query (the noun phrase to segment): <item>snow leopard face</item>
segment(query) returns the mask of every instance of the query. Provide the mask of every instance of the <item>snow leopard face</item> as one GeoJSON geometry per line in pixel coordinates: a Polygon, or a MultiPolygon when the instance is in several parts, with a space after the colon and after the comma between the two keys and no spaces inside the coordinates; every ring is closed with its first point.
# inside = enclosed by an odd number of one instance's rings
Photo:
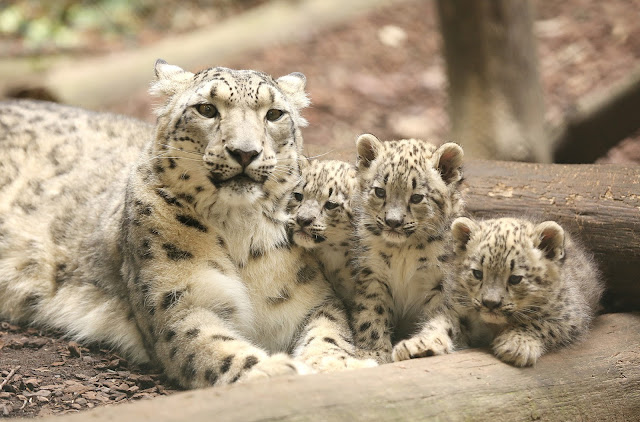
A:
{"type": "Polygon", "coordinates": [[[459,305],[475,309],[486,323],[505,324],[511,319],[522,322],[533,317],[552,300],[561,280],[560,272],[565,253],[565,232],[556,222],[548,221],[536,225],[526,220],[504,218],[482,221],[474,221],[467,218],[457,218],[452,225],[452,232],[456,244],[457,254],[454,276],[446,288],[452,291],[450,295],[459,305]]]}
{"type": "Polygon", "coordinates": [[[398,141],[382,142],[372,135],[363,135],[357,140],[358,158],[358,175],[360,186],[360,202],[362,206],[361,223],[370,234],[379,237],[389,245],[401,245],[418,233],[420,238],[440,237],[442,224],[460,208],[460,200],[457,188],[462,176],[460,169],[463,152],[458,145],[451,143],[445,144],[438,148],[427,142],[414,139],[407,139],[398,141]]]}
{"type": "MultiPolygon", "coordinates": [[[[158,60],[156,67],[157,79],[151,87],[152,93],[165,95],[168,99],[164,105],[158,108],[158,134],[154,152],[157,158],[156,170],[163,169],[174,174],[178,178],[198,186],[198,193],[209,193],[208,197],[216,196],[216,201],[231,204],[282,201],[299,180],[298,156],[302,147],[302,139],[298,128],[306,124],[299,111],[309,103],[304,91],[305,79],[302,74],[294,73],[275,80],[258,71],[211,68],[195,74],[158,60]]],[[[213,204],[213,199],[200,203],[201,210],[213,204]]]]}
{"type": "Polygon", "coordinates": [[[335,160],[324,161],[316,160],[312,161],[302,160],[301,164],[302,170],[300,183],[293,193],[289,205],[291,216],[289,223],[292,240],[297,244],[308,249],[312,249],[326,242],[337,244],[347,241],[353,230],[353,216],[352,199],[357,189],[357,181],[354,167],[347,163],[335,160]]]}

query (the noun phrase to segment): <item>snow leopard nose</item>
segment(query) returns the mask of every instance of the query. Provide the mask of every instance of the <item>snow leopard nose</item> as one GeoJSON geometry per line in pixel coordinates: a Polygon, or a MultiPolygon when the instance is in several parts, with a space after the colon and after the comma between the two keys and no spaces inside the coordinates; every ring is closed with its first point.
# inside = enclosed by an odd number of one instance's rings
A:
{"type": "Polygon", "coordinates": [[[499,308],[502,304],[502,299],[500,298],[483,298],[482,301],[482,305],[487,308],[487,309],[492,310],[499,308]]]}
{"type": "Polygon", "coordinates": [[[395,217],[385,217],[385,222],[392,230],[401,226],[403,222],[403,219],[395,217]]]}
{"type": "Polygon", "coordinates": [[[260,153],[260,151],[252,150],[247,151],[240,149],[234,149],[230,147],[227,147],[227,152],[228,150],[230,156],[236,161],[245,169],[260,153]]]}
{"type": "Polygon", "coordinates": [[[314,219],[311,217],[299,215],[296,218],[296,222],[302,227],[306,227],[310,225],[314,219]]]}

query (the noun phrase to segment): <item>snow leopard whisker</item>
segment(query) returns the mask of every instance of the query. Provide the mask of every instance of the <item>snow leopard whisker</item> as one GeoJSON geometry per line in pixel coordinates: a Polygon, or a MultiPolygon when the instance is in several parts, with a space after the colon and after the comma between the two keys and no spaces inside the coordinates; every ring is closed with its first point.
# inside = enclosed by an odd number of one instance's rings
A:
{"type": "MultiPolygon", "coordinates": [[[[332,149],[328,151],[323,153],[312,156],[305,157],[305,158],[310,160],[318,158],[332,153],[336,150],[334,149],[332,149]]],[[[298,161],[301,161],[302,159],[303,158],[299,158],[298,161]]]]}
{"type": "Polygon", "coordinates": [[[200,157],[202,156],[202,154],[178,148],[171,145],[165,144],[158,144],[160,145],[171,149],[189,154],[191,154],[200,157]]]}
{"type": "Polygon", "coordinates": [[[511,314],[511,317],[520,323],[525,323],[531,320],[532,318],[527,315],[520,312],[521,311],[516,311],[511,314]]]}
{"type": "Polygon", "coordinates": [[[282,175],[293,175],[292,171],[291,173],[291,168],[282,166],[274,166],[274,167],[271,173],[273,174],[282,175]]]}
{"type": "Polygon", "coordinates": [[[272,175],[279,176],[293,176],[296,180],[297,178],[296,183],[300,182],[302,179],[300,175],[291,172],[290,169],[281,169],[276,167],[271,173],[272,175]]]}
{"type": "Polygon", "coordinates": [[[161,154],[152,157],[147,160],[145,160],[145,163],[147,163],[154,160],[161,159],[175,159],[191,161],[202,162],[202,160],[195,159],[191,158],[174,156],[169,156],[161,154]]]}

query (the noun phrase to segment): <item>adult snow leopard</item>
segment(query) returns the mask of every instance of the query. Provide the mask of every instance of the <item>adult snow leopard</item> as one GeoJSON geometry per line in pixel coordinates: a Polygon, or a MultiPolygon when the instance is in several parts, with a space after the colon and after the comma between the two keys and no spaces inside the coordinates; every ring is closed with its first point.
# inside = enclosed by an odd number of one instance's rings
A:
{"type": "Polygon", "coordinates": [[[134,120],[47,103],[24,101],[0,103],[0,198],[0,317],[59,329],[77,340],[110,344],[138,363],[151,361],[183,388],[232,383],[238,380],[373,365],[354,358],[351,335],[343,308],[307,251],[288,244],[286,205],[299,179],[298,161],[302,146],[300,127],[306,124],[299,111],[308,105],[304,76],[296,72],[275,80],[261,72],[213,67],[194,74],[160,60],[155,65],[156,78],[150,92],[167,98],[157,109],[156,129],[134,120]]]}

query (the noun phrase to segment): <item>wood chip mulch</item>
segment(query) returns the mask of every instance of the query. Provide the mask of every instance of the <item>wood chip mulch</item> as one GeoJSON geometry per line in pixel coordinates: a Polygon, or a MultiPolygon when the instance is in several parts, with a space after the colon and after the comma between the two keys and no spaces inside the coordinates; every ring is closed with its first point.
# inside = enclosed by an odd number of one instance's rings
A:
{"type": "Polygon", "coordinates": [[[67,341],[56,337],[57,333],[47,333],[35,328],[24,328],[0,321],[0,355],[2,363],[0,367],[0,417],[27,417],[74,412],[85,409],[90,409],[96,406],[150,398],[175,392],[160,375],[151,371],[147,368],[133,367],[125,359],[110,351],[95,347],[90,348],[84,347],[73,341],[67,341]]]}

